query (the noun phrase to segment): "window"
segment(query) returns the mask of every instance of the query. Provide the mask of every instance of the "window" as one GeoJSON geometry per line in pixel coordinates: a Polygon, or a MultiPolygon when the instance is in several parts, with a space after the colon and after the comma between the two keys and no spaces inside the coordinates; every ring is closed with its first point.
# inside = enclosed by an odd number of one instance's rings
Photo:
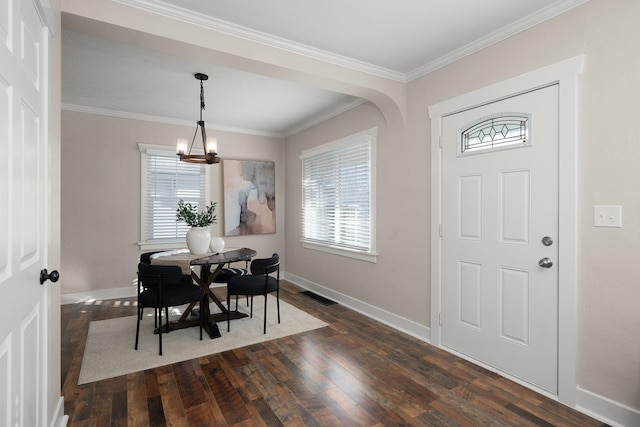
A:
{"type": "Polygon", "coordinates": [[[516,148],[531,145],[529,136],[530,132],[530,115],[523,113],[504,113],[481,119],[471,124],[464,129],[460,131],[460,146],[459,155],[466,155],[499,150],[507,148],[516,148]]]}
{"type": "Polygon", "coordinates": [[[208,202],[208,170],[206,166],[181,162],[173,150],[166,147],[139,144],[141,155],[141,249],[168,248],[183,247],[185,243],[185,235],[189,228],[185,223],[176,221],[176,207],[179,199],[195,204],[201,208],[208,202]]]}
{"type": "Polygon", "coordinates": [[[303,152],[300,158],[302,162],[302,240],[304,247],[321,250],[375,262],[375,151],[377,129],[374,128],[303,152]]]}

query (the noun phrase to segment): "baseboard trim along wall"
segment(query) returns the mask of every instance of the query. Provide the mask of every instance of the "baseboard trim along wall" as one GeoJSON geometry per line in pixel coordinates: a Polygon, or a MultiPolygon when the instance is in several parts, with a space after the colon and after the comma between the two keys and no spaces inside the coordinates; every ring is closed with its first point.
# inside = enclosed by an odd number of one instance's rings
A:
{"type": "MultiPolygon", "coordinates": [[[[335,301],[351,309],[409,335],[426,342],[430,343],[430,328],[369,304],[305,279],[296,275],[284,272],[281,276],[283,279],[312,292],[335,301]]],[[[578,386],[576,409],[612,426],[623,426],[640,425],[640,411],[611,400],[582,388],[578,386]]],[[[65,294],[61,294],[61,304],[85,303],[100,300],[135,297],[137,290],[135,286],[65,294]]]]}
{"type": "Polygon", "coordinates": [[[640,426],[640,411],[611,400],[607,398],[584,389],[579,386],[577,388],[577,398],[576,409],[599,420],[616,427],[635,426],[640,426]]]}
{"type": "Polygon", "coordinates": [[[430,342],[430,328],[361,301],[330,289],[318,284],[307,280],[301,277],[288,273],[284,273],[283,278],[288,281],[308,290],[335,301],[351,309],[400,331],[426,342],[430,342]]]}
{"type": "Polygon", "coordinates": [[[61,304],[72,304],[96,301],[97,300],[102,300],[122,298],[135,297],[137,293],[137,286],[127,286],[129,287],[116,288],[74,293],[61,294],[61,304]]]}
{"type": "MultiPolygon", "coordinates": [[[[63,294],[61,296],[61,305],[91,302],[98,300],[102,300],[135,297],[137,292],[137,286],[131,286],[129,287],[125,287],[99,290],[83,292],[63,294]]],[[[215,284],[210,287],[218,287],[225,286],[224,284],[215,284]]]]}
{"type": "MultiPolygon", "coordinates": [[[[423,341],[430,343],[430,328],[419,324],[330,289],[295,275],[285,272],[282,278],[301,287],[342,304],[360,313],[423,341]]],[[[640,412],[624,405],[578,387],[577,392],[578,397],[575,409],[614,427],[640,426],[640,412]]]]}
{"type": "Polygon", "coordinates": [[[64,398],[61,396],[59,399],[54,412],[52,418],[49,423],[50,426],[59,427],[67,427],[69,417],[63,413],[64,409],[64,398]]]}

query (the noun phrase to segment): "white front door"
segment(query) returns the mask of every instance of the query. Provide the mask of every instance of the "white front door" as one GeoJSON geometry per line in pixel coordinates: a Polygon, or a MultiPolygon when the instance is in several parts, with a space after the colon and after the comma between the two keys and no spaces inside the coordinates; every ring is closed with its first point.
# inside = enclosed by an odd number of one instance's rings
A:
{"type": "Polygon", "coordinates": [[[47,409],[49,385],[47,381],[48,353],[48,325],[47,318],[50,301],[50,282],[42,286],[39,280],[41,269],[46,268],[49,225],[48,182],[48,32],[42,23],[32,0],[2,0],[0,6],[0,426],[45,426],[49,424],[47,409]]]}
{"type": "Polygon", "coordinates": [[[558,85],[553,85],[443,117],[442,122],[442,243],[441,340],[442,345],[499,370],[555,394],[558,390],[558,99],[558,85]]]}

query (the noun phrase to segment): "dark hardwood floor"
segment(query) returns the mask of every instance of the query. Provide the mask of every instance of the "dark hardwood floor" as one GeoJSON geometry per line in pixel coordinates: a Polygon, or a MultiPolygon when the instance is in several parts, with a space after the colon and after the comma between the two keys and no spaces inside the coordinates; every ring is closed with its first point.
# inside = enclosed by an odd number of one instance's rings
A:
{"type": "MultiPolygon", "coordinates": [[[[280,298],[329,323],[328,327],[251,346],[83,385],[77,385],[89,323],[94,320],[135,315],[135,299],[109,300],[62,306],[62,389],[70,427],[85,426],[395,426],[412,425],[435,426],[602,426],[599,422],[502,377],[370,319],[338,304],[326,306],[300,293],[300,288],[282,281],[280,298]]],[[[122,339],[134,341],[134,323],[131,334],[122,339]]]]}

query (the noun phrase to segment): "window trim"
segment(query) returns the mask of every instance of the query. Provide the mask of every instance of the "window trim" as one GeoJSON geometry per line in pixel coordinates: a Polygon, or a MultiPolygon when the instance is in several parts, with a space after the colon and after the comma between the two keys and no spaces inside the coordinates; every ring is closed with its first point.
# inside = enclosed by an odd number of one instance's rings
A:
{"type": "MultiPolygon", "coordinates": [[[[172,249],[181,249],[186,248],[186,239],[172,240],[166,240],[162,242],[152,242],[144,240],[144,231],[143,227],[145,212],[145,203],[147,192],[147,152],[150,150],[163,151],[175,154],[175,148],[170,146],[141,143],[138,143],[138,147],[141,154],[140,159],[140,223],[140,239],[138,243],[140,250],[147,250],[172,249]]],[[[205,168],[205,200],[207,204],[211,202],[211,175],[210,168],[205,168]]],[[[194,153],[198,154],[198,150],[193,150],[194,153]]]]}
{"type": "MultiPolygon", "coordinates": [[[[377,263],[377,240],[376,203],[377,193],[376,182],[377,160],[377,141],[378,131],[377,126],[369,129],[311,148],[303,151],[299,157],[301,161],[312,156],[328,152],[350,143],[354,143],[356,138],[368,137],[370,146],[370,185],[371,189],[370,200],[370,249],[367,251],[346,248],[333,245],[305,239],[303,234],[299,241],[304,248],[365,261],[373,263],[377,263]]],[[[301,195],[302,203],[304,203],[304,194],[301,195]]],[[[300,174],[304,174],[303,167],[300,174]]],[[[301,193],[304,191],[301,185],[301,193]]],[[[302,214],[300,219],[303,220],[302,214]]]]}

